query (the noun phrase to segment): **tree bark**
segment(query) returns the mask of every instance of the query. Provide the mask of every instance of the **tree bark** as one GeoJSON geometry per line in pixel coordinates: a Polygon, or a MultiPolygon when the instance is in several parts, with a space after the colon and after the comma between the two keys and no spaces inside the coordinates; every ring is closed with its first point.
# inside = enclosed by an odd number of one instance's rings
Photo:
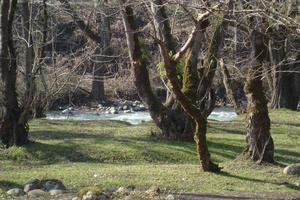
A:
{"type": "Polygon", "coordinates": [[[241,114],[245,113],[245,109],[244,109],[235,92],[231,81],[231,77],[229,72],[223,60],[221,59],[220,63],[220,67],[223,77],[223,82],[227,95],[233,106],[235,110],[235,111],[238,115],[241,114]]]}
{"type": "Polygon", "coordinates": [[[20,119],[22,121],[26,121],[29,117],[33,115],[33,108],[32,106],[36,90],[35,79],[35,73],[33,72],[35,55],[32,34],[32,25],[31,12],[29,6],[29,2],[28,0],[24,0],[22,3],[22,20],[23,36],[25,40],[24,44],[25,52],[24,50],[25,66],[25,72],[24,76],[25,88],[25,92],[22,104],[22,113],[20,119]]]}
{"type": "MultiPolygon", "coordinates": [[[[169,52],[175,53],[177,44],[171,33],[170,21],[167,15],[166,11],[166,7],[162,0],[152,0],[151,4],[151,8],[154,18],[155,29],[156,37],[165,43],[165,45],[169,52]]],[[[176,100],[172,92],[168,92],[166,100],[164,104],[167,110],[171,113],[172,117],[171,118],[177,126],[179,137],[185,140],[193,140],[191,133],[195,128],[193,120],[184,112],[179,104],[176,100]]],[[[170,86],[170,83],[166,80],[168,87],[170,86]]],[[[162,52],[161,46],[159,46],[161,54],[162,52]]]]}
{"type": "Polygon", "coordinates": [[[248,109],[247,111],[249,120],[248,124],[247,141],[247,147],[245,152],[249,155],[252,160],[260,162],[274,163],[273,153],[274,155],[274,145],[273,140],[271,136],[270,129],[270,121],[268,113],[267,101],[264,90],[262,80],[263,66],[263,62],[268,55],[268,50],[266,44],[267,44],[265,36],[257,32],[253,31],[251,34],[251,41],[253,52],[251,67],[248,71],[247,78],[245,86],[245,92],[247,96],[248,100],[248,109]]]}
{"type": "MultiPolygon", "coordinates": [[[[160,101],[154,94],[151,87],[148,71],[146,66],[146,62],[142,55],[140,42],[139,42],[136,25],[135,24],[134,14],[132,9],[130,6],[126,6],[122,12],[122,17],[126,35],[129,52],[132,68],[134,75],[134,82],[137,88],[138,94],[141,99],[148,107],[151,116],[156,125],[160,128],[164,137],[176,139],[180,138],[183,131],[185,127],[184,120],[180,116],[176,115],[176,111],[168,108],[163,105],[160,101]]],[[[119,2],[124,3],[123,0],[119,2]]]]}
{"type": "MultiPolygon", "coordinates": [[[[211,161],[206,139],[207,125],[207,120],[208,112],[211,112],[211,107],[209,102],[204,100],[210,89],[212,80],[217,66],[217,59],[219,55],[219,48],[223,42],[223,32],[224,22],[223,17],[216,27],[210,43],[204,64],[204,70],[208,70],[206,74],[202,73],[200,78],[198,75],[197,70],[197,60],[200,49],[199,43],[201,43],[203,38],[203,32],[208,25],[206,20],[202,20],[205,18],[200,18],[193,32],[194,32],[191,38],[191,46],[186,48],[191,50],[186,52],[186,57],[184,79],[184,87],[182,92],[180,82],[178,78],[175,66],[177,66],[180,59],[180,57],[175,57],[181,53],[177,53],[173,58],[169,58],[167,49],[162,41],[158,41],[161,46],[167,76],[172,86],[171,88],[177,100],[188,115],[194,120],[195,124],[194,139],[196,144],[201,167],[205,171],[216,172],[220,172],[220,167],[211,161]],[[202,103],[203,107],[198,105],[198,97],[203,99],[202,103]],[[202,88],[201,96],[199,96],[199,87],[202,88]],[[203,89],[206,85],[206,91],[203,89]],[[203,82],[199,80],[206,80],[203,82]]],[[[214,98],[210,95],[209,95],[212,100],[214,98]]]]}
{"type": "Polygon", "coordinates": [[[105,100],[104,76],[106,70],[105,66],[109,60],[107,56],[111,55],[110,43],[111,39],[110,22],[109,13],[107,5],[107,0],[96,0],[96,9],[101,9],[101,12],[97,12],[97,19],[98,31],[100,35],[101,40],[101,46],[98,46],[95,53],[95,57],[93,77],[91,94],[93,99],[98,100],[96,101],[101,101],[105,100]]]}
{"type": "Polygon", "coordinates": [[[1,141],[8,147],[15,145],[20,146],[25,144],[29,142],[28,137],[28,128],[27,121],[20,122],[21,109],[19,108],[17,95],[16,90],[16,83],[17,69],[16,54],[14,46],[12,27],[17,3],[17,0],[3,0],[1,7],[1,61],[0,59],[1,67],[2,79],[4,87],[4,93],[5,115],[0,124],[0,133],[1,141]]]}
{"type": "Polygon", "coordinates": [[[180,82],[178,81],[176,70],[171,66],[176,66],[176,63],[173,63],[173,60],[167,60],[167,55],[165,51],[164,61],[168,79],[169,79],[172,85],[172,90],[176,98],[179,102],[187,114],[194,120],[196,125],[194,135],[194,139],[197,146],[197,150],[200,162],[201,168],[202,166],[203,171],[216,172],[221,171],[217,164],[216,164],[211,161],[206,140],[206,136],[207,126],[206,116],[201,114],[201,110],[197,108],[193,101],[181,92],[180,82]]]}
{"type": "Polygon", "coordinates": [[[154,20],[156,28],[157,33],[157,37],[159,38],[165,43],[168,50],[168,51],[172,51],[174,53],[176,48],[176,44],[171,33],[171,28],[170,26],[168,17],[166,13],[165,7],[163,4],[162,0],[152,0],[151,7],[152,11],[154,15],[154,20]]]}
{"type": "Polygon", "coordinates": [[[73,19],[77,25],[90,39],[99,44],[101,43],[101,38],[97,32],[96,32],[87,24],[78,16],[77,12],[73,9],[68,0],[59,0],[65,10],[69,13],[70,13],[73,19]]]}

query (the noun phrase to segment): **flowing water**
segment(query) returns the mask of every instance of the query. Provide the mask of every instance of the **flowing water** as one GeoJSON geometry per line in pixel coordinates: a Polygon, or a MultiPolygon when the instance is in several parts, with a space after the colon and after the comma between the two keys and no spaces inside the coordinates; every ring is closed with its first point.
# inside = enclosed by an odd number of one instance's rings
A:
{"type": "MultiPolygon", "coordinates": [[[[51,111],[46,114],[46,119],[53,120],[115,120],[128,122],[132,124],[138,124],[144,122],[150,121],[152,120],[150,116],[149,112],[142,111],[142,112],[127,113],[111,114],[99,114],[95,112],[89,112],[73,111],[70,113],[63,113],[60,111],[51,111]]],[[[229,108],[216,108],[211,114],[208,118],[211,119],[219,121],[226,121],[233,120],[237,116],[233,109],[229,108]]]]}

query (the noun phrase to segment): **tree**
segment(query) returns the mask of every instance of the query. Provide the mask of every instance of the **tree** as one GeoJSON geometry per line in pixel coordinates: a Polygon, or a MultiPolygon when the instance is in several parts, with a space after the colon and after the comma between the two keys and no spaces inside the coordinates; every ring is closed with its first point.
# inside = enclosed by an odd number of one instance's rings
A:
{"type": "MultiPolygon", "coordinates": [[[[162,130],[163,137],[187,140],[192,140],[195,127],[194,120],[192,120],[190,116],[185,113],[173,94],[171,92],[170,96],[164,104],[155,96],[151,88],[147,66],[148,62],[144,59],[139,59],[144,61],[136,61],[132,62],[133,70],[135,78],[135,83],[139,96],[142,100],[148,106],[150,114],[156,125],[162,130]],[[140,63],[140,65],[136,65],[135,63],[140,63]]],[[[152,8],[156,30],[154,30],[155,36],[163,42],[167,49],[168,55],[172,56],[175,54],[177,45],[172,37],[170,28],[166,14],[165,7],[162,1],[152,1],[152,8]]],[[[209,86],[200,88],[201,92],[197,96],[201,100],[211,99],[213,103],[214,92],[210,88],[211,81],[214,75],[215,71],[213,68],[210,73],[203,73],[203,78],[198,80],[203,81],[204,85],[209,86]],[[207,74],[209,77],[204,78],[207,74]]],[[[129,37],[127,33],[127,41],[130,53],[133,59],[138,59],[137,50],[138,48],[141,53],[144,48],[138,40],[128,39],[129,37]]],[[[128,23],[124,23],[126,30],[128,29],[134,32],[138,31],[133,17],[128,17],[128,23]],[[128,24],[132,24],[130,29],[128,24]]],[[[190,60],[194,60],[196,66],[197,64],[199,52],[202,47],[202,45],[195,47],[192,54],[197,56],[192,56],[190,60]]],[[[207,109],[207,107],[203,107],[203,105],[211,105],[207,111],[207,116],[212,111],[214,103],[207,104],[203,102],[201,110],[207,109]]],[[[205,19],[201,26],[199,25],[199,29],[202,25],[203,31],[209,24],[208,19],[205,19]]],[[[184,89],[184,81],[183,78],[180,82],[181,89],[184,89]]],[[[184,53],[180,49],[179,52],[181,58],[184,53]]],[[[196,36],[198,32],[194,32],[190,35],[196,36]]],[[[182,59],[179,65],[183,66],[182,59]]],[[[203,32],[201,34],[200,38],[203,38],[203,32]]],[[[163,61],[159,65],[164,66],[163,61]]],[[[160,46],[160,51],[162,55],[162,49],[160,46]]],[[[186,49],[185,45],[182,49],[186,49]]],[[[191,39],[189,45],[191,44],[191,39]]]]}
{"type": "Polygon", "coordinates": [[[229,99],[233,105],[234,108],[236,113],[239,114],[245,113],[245,111],[244,107],[243,107],[241,102],[240,102],[238,97],[235,91],[234,92],[233,84],[231,80],[231,76],[228,69],[227,68],[222,58],[220,61],[220,67],[223,77],[223,83],[225,87],[226,92],[229,99]]]}
{"type": "Polygon", "coordinates": [[[95,59],[93,74],[93,79],[91,93],[92,97],[96,100],[100,101],[105,99],[104,83],[103,79],[105,72],[106,68],[105,66],[109,61],[110,60],[106,58],[111,54],[110,41],[111,39],[110,24],[109,9],[107,5],[107,0],[96,0],[95,4],[96,4],[97,13],[96,18],[98,27],[98,31],[102,40],[101,45],[101,47],[99,43],[99,45],[96,49],[95,55],[95,59]]]}
{"type": "MultiPolygon", "coordinates": [[[[201,33],[204,27],[207,26],[205,18],[208,13],[199,16],[198,22],[194,30],[194,34],[192,34],[185,46],[189,49],[190,52],[187,51],[185,62],[184,85],[181,91],[180,83],[178,79],[176,69],[174,66],[178,65],[178,59],[183,52],[178,52],[177,56],[170,58],[167,53],[166,48],[164,48],[163,55],[166,72],[167,76],[171,83],[174,94],[176,98],[184,110],[195,122],[194,139],[196,143],[200,163],[204,171],[216,172],[220,171],[220,167],[211,161],[206,139],[207,125],[207,118],[209,114],[214,106],[214,101],[205,99],[207,92],[211,92],[209,96],[213,93],[210,88],[215,71],[217,67],[217,59],[219,56],[219,51],[223,38],[223,32],[224,20],[222,18],[216,27],[208,49],[208,51],[203,63],[203,67],[198,76],[197,75],[197,59],[199,52],[199,44],[203,37],[201,33]],[[198,97],[200,100],[200,106],[198,105],[198,97]]],[[[163,48],[164,44],[160,42],[160,43],[163,48]]]]}
{"type": "MultiPolygon", "coordinates": [[[[217,65],[217,59],[219,55],[219,51],[223,38],[223,17],[218,24],[210,43],[206,57],[203,63],[203,69],[198,73],[202,76],[197,77],[197,71],[198,57],[204,32],[209,24],[206,18],[211,13],[207,11],[203,14],[199,14],[198,20],[194,19],[195,23],[195,27],[188,40],[176,54],[170,56],[168,49],[163,41],[158,38],[154,38],[156,42],[160,45],[166,73],[176,100],[185,112],[195,123],[194,139],[196,143],[200,162],[203,170],[206,171],[218,172],[220,168],[210,160],[210,156],[206,141],[207,117],[210,112],[214,101],[210,101],[204,100],[207,96],[208,91],[210,91],[212,81],[217,65]],[[175,69],[181,64],[181,59],[185,56],[183,85],[182,86],[178,78],[178,73],[175,69]],[[201,106],[197,105],[199,96],[202,101],[200,102],[201,106]],[[197,87],[200,86],[200,97],[198,94],[197,87]]],[[[156,107],[158,114],[165,108],[156,99],[153,95],[149,96],[151,93],[150,83],[144,84],[145,80],[149,80],[148,74],[146,70],[146,62],[142,55],[141,48],[135,24],[134,16],[132,8],[128,5],[126,5],[122,14],[123,21],[125,29],[131,62],[133,69],[136,74],[136,85],[139,84],[140,92],[145,96],[140,96],[154,108],[150,109],[150,114],[156,107]],[[145,75],[142,77],[137,75],[145,75]]]]}
{"type": "Polygon", "coordinates": [[[143,102],[147,105],[151,116],[157,126],[163,131],[166,136],[176,135],[177,132],[176,125],[172,120],[172,115],[170,111],[162,104],[154,94],[151,87],[150,83],[149,76],[146,65],[146,61],[142,55],[141,47],[137,33],[137,29],[135,23],[133,11],[130,6],[125,6],[125,12],[122,12],[122,17],[124,25],[131,62],[133,73],[134,71],[135,84],[137,87],[138,93],[143,102]]]}
{"type": "Polygon", "coordinates": [[[268,54],[268,49],[266,45],[266,38],[263,34],[256,31],[252,31],[251,35],[251,42],[253,50],[252,55],[252,61],[251,66],[248,70],[245,87],[245,92],[247,96],[248,100],[248,108],[247,112],[249,121],[248,124],[247,141],[247,145],[246,152],[252,160],[260,162],[266,162],[273,163],[274,161],[273,154],[274,156],[274,145],[273,140],[271,136],[270,129],[270,121],[268,113],[268,102],[266,98],[263,86],[262,78],[263,74],[263,63],[266,58],[268,54]]]}
{"type": "Polygon", "coordinates": [[[64,9],[69,13],[70,13],[74,21],[81,30],[97,45],[95,53],[93,76],[92,86],[91,93],[91,97],[99,101],[105,99],[105,95],[103,77],[105,73],[105,65],[108,61],[107,57],[111,55],[110,43],[111,37],[110,28],[110,24],[109,9],[107,5],[107,0],[94,0],[97,10],[98,10],[96,18],[97,24],[97,31],[94,31],[90,25],[85,23],[70,4],[68,0],[59,0],[62,4],[64,9]]]}
{"type": "Polygon", "coordinates": [[[20,120],[21,114],[21,110],[19,106],[18,101],[16,90],[17,66],[17,57],[14,45],[12,26],[13,26],[14,17],[17,5],[17,0],[3,0],[1,6],[1,54],[0,58],[1,70],[1,76],[4,87],[4,102],[5,112],[4,117],[0,123],[0,137],[2,142],[8,147],[15,145],[20,146],[28,143],[28,127],[27,120],[20,120]]]}

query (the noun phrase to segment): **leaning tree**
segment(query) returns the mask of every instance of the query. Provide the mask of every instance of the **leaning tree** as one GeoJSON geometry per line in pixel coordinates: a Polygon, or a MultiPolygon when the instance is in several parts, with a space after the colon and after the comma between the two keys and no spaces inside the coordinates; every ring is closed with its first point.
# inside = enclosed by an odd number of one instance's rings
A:
{"type": "MultiPolygon", "coordinates": [[[[194,97],[199,102],[197,106],[207,117],[213,109],[215,101],[215,97],[214,92],[211,88],[212,82],[215,72],[215,67],[208,68],[208,66],[215,66],[209,64],[210,60],[204,58],[204,67],[197,69],[199,58],[199,53],[207,47],[193,40],[197,37],[199,41],[205,40],[204,31],[210,24],[210,20],[207,16],[212,12],[213,8],[205,4],[208,11],[201,20],[195,19],[192,13],[183,5],[183,10],[188,14],[190,21],[195,23],[195,30],[191,33],[191,37],[186,44],[182,46],[176,42],[172,33],[166,9],[166,4],[160,0],[151,1],[151,13],[147,15],[154,17],[148,21],[154,21],[154,30],[146,32],[138,30],[134,16],[129,16],[124,28],[132,30],[133,32],[137,32],[135,37],[146,35],[150,32],[150,36],[162,42],[164,46],[159,45],[160,49],[161,57],[163,57],[164,48],[168,52],[168,56],[171,57],[178,55],[176,68],[179,68],[177,75],[181,77],[179,83],[181,88],[188,95],[193,96],[193,92],[197,93],[194,97]],[[195,85],[191,85],[191,82],[183,76],[183,72],[185,63],[183,58],[186,54],[187,49],[190,49],[190,44],[194,44],[190,52],[191,54],[188,65],[196,66],[190,73],[200,74],[195,85]]],[[[170,89],[171,93],[164,103],[157,98],[152,89],[148,71],[149,61],[144,58],[137,62],[140,53],[142,57],[145,48],[139,38],[135,41],[128,36],[128,31],[126,31],[127,35],[127,41],[132,60],[132,67],[135,80],[134,81],[140,98],[148,107],[151,116],[156,125],[161,129],[163,137],[171,138],[192,140],[195,127],[195,123],[191,116],[185,112],[173,91],[171,89],[171,83],[168,79],[165,85],[170,89]]],[[[223,43],[217,40],[214,44],[212,53],[218,54],[219,44],[223,43]]],[[[132,4],[135,1],[119,1],[124,5],[132,4]]],[[[159,68],[165,70],[165,61],[159,63],[159,68]]],[[[147,2],[145,7],[149,8],[147,2]]]]}
{"type": "MultiPolygon", "coordinates": [[[[214,105],[214,96],[211,87],[212,81],[218,64],[217,60],[219,56],[223,38],[224,17],[222,12],[210,42],[203,63],[198,63],[198,58],[203,46],[205,29],[209,26],[208,18],[212,12],[220,6],[218,5],[200,15],[196,18],[192,18],[195,23],[195,27],[187,41],[180,50],[175,53],[170,55],[168,44],[159,37],[152,36],[155,41],[159,44],[161,53],[163,58],[163,63],[174,97],[180,107],[183,111],[194,123],[194,130],[190,130],[189,134],[194,136],[197,147],[200,163],[204,171],[209,171],[216,172],[220,171],[219,166],[211,161],[206,140],[207,122],[207,118],[214,105]],[[179,72],[177,70],[180,66],[183,67],[182,81],[178,78],[179,72]]],[[[148,104],[150,112],[155,122],[159,125],[162,121],[155,121],[156,119],[161,120],[166,120],[162,116],[167,116],[169,110],[157,100],[152,91],[147,70],[147,62],[143,56],[139,39],[138,29],[136,27],[133,10],[128,3],[126,6],[126,1],[120,1],[125,5],[122,14],[127,40],[132,67],[135,74],[135,82],[138,88],[139,96],[148,104]]],[[[173,125],[171,124],[163,124],[166,125],[173,125]]]]}

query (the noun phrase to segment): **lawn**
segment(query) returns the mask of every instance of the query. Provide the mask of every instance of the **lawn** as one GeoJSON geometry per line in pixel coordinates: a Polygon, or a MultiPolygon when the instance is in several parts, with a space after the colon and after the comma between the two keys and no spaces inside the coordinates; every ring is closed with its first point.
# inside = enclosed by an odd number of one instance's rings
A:
{"type": "Polygon", "coordinates": [[[246,127],[244,115],[234,121],[226,122],[209,121],[208,136],[209,147],[213,160],[219,163],[223,168],[222,173],[217,174],[202,172],[199,167],[194,143],[190,142],[169,141],[153,136],[158,130],[153,123],[145,123],[138,125],[130,125],[124,122],[110,121],[64,121],[34,120],[30,122],[30,137],[36,142],[25,147],[0,150],[0,195],[5,196],[6,190],[13,187],[20,187],[28,180],[34,178],[53,178],[62,180],[71,192],[75,192],[82,187],[96,184],[106,188],[133,185],[142,190],[153,186],[157,186],[166,191],[206,193],[237,192],[241,191],[254,192],[296,192],[300,190],[300,176],[289,176],[282,173],[283,165],[294,163],[300,163],[300,113],[286,110],[277,110],[270,113],[272,124],[272,132],[275,145],[275,158],[281,165],[260,165],[250,162],[238,157],[241,153],[245,144],[245,135],[246,127]]]}

